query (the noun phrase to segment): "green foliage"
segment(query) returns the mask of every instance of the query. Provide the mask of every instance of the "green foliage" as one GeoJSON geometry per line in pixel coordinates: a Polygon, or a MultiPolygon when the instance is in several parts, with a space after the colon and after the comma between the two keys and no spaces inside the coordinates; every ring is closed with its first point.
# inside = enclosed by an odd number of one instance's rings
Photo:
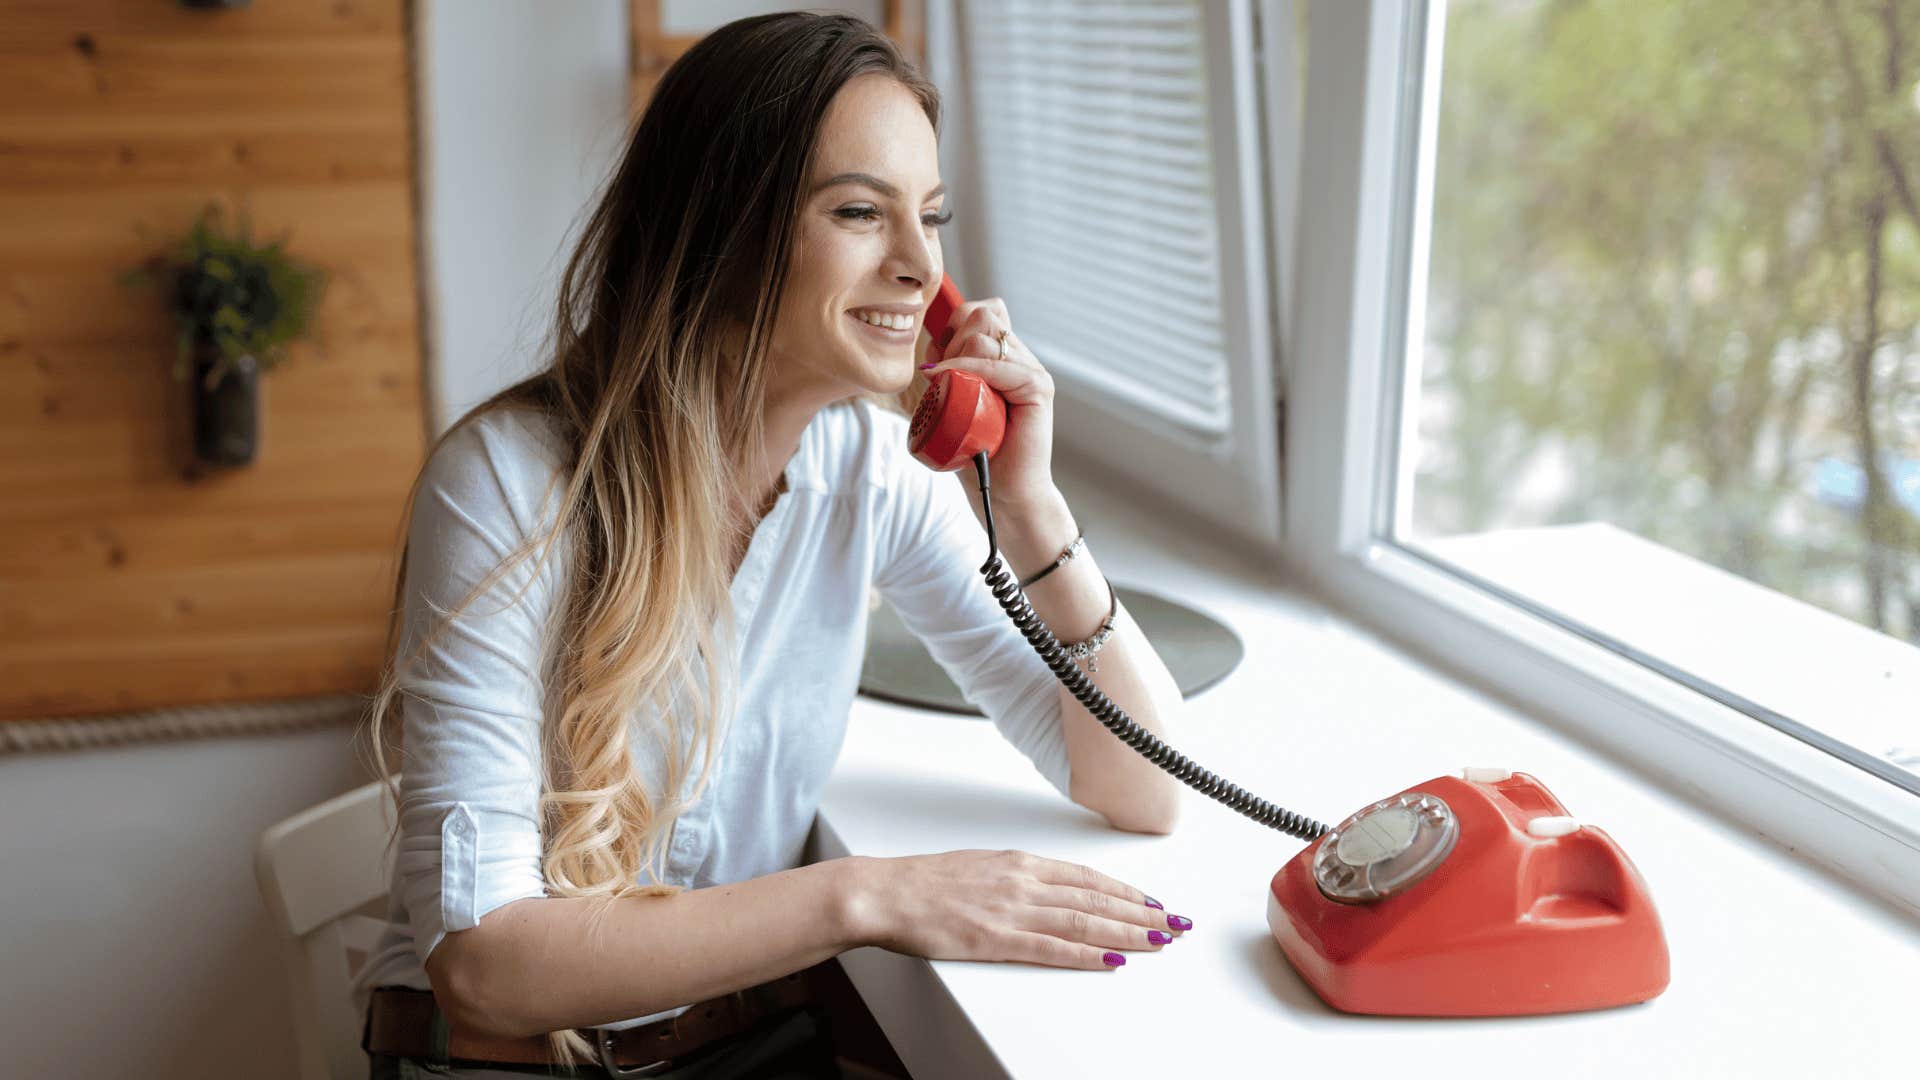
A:
{"type": "Polygon", "coordinates": [[[186,379],[196,347],[210,344],[216,358],[205,383],[210,390],[241,357],[252,356],[263,372],[283,361],[287,345],[306,336],[328,279],[323,271],[292,258],[284,250],[287,234],[258,247],[251,240],[249,223],[243,213],[232,233],[222,229],[219,205],[209,204],[170,253],[156,256],[120,277],[123,284],[140,286],[163,282],[167,287],[167,302],[178,328],[174,378],[186,379]]]}
{"type": "Polygon", "coordinates": [[[1882,456],[1920,458],[1920,215],[1913,203],[1920,186],[1920,0],[1455,0],[1445,24],[1423,384],[1425,446],[1414,509],[1418,531],[1429,534],[1601,519],[1869,624],[1920,641],[1920,522],[1894,503],[1882,456]],[[1849,510],[1817,500],[1811,478],[1818,461],[1849,460],[1869,477],[1865,506],[1849,510]],[[1524,500],[1516,481],[1545,460],[1565,482],[1549,496],[1524,500]]]}

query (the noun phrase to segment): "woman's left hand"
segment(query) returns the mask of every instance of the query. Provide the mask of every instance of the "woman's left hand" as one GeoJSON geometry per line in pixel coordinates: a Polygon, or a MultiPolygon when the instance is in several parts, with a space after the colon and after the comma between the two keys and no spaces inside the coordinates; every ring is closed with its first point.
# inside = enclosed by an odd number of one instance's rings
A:
{"type": "Polygon", "coordinates": [[[921,373],[936,381],[944,370],[962,370],[977,375],[1004,398],[1008,407],[1008,423],[1004,441],[991,460],[995,505],[1036,506],[1057,496],[1050,466],[1054,391],[1053,379],[1011,328],[1010,318],[1002,298],[990,297],[959,305],[949,324],[952,334],[944,350],[935,342],[929,342],[928,359],[938,361],[921,373]],[[1002,358],[1000,331],[1006,331],[1002,358]]]}

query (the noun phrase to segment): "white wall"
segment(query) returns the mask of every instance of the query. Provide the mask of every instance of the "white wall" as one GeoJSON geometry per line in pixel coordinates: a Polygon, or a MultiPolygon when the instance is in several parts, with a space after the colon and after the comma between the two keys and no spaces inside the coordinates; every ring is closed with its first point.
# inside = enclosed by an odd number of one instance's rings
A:
{"type": "Polygon", "coordinates": [[[251,873],[254,842],[265,826],[360,783],[343,726],[274,736],[219,738],[86,751],[0,757],[0,1075],[12,1077],[136,1077],[187,1080],[213,1076],[286,1077],[294,1075],[289,1009],[271,931],[251,873]]]}
{"type": "Polygon", "coordinates": [[[667,0],[662,6],[661,22],[666,31],[675,34],[702,33],[736,19],[755,15],[795,9],[818,11],[843,11],[858,15],[878,27],[881,23],[881,0],[851,3],[796,4],[769,2],[765,0],[667,0]]]}
{"type": "MultiPolygon", "coordinates": [[[[628,21],[625,0],[578,0],[565,4],[539,4],[525,0],[427,0],[424,48],[429,170],[429,285],[434,295],[436,431],[443,430],[475,403],[539,367],[562,271],[598,187],[623,151],[628,115],[628,21]]],[[[880,2],[801,5],[751,0],[666,0],[661,23],[668,33],[700,33],[740,17],[795,8],[850,11],[878,25],[880,2]]]]}
{"type": "Polygon", "coordinates": [[[560,275],[593,192],[622,150],[627,116],[628,26],[625,0],[576,0],[562,5],[521,0],[430,0],[422,6],[421,47],[427,201],[428,286],[433,296],[435,431],[443,430],[474,404],[539,367],[539,347],[549,328],[560,275]]]}

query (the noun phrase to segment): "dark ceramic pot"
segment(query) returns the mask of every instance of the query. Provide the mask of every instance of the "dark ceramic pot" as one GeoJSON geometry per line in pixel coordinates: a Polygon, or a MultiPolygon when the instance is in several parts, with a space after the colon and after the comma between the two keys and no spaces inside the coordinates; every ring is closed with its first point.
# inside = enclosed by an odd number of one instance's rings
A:
{"type": "Polygon", "coordinates": [[[243,356],[230,365],[217,383],[209,389],[207,380],[218,354],[210,348],[202,348],[195,355],[191,385],[193,400],[194,447],[197,458],[207,463],[225,466],[239,466],[251,464],[257,456],[259,439],[260,395],[259,365],[252,356],[243,356]]]}

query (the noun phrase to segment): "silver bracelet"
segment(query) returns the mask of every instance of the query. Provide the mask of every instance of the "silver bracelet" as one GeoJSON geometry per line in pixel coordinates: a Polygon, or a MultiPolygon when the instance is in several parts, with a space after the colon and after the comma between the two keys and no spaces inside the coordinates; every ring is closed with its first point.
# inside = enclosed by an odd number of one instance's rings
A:
{"type": "Polygon", "coordinates": [[[1077,662],[1084,658],[1087,662],[1087,669],[1089,673],[1097,672],[1097,653],[1104,645],[1114,631],[1114,625],[1117,614],[1117,597],[1110,580],[1107,580],[1110,596],[1110,610],[1104,622],[1094,634],[1083,642],[1065,645],[1066,655],[1077,662]]]}
{"type": "Polygon", "coordinates": [[[1018,587],[1023,590],[1046,576],[1063,565],[1078,553],[1084,546],[1084,532],[1081,532],[1063,551],[1054,562],[1032,575],[1018,582],[1018,587]]]}

